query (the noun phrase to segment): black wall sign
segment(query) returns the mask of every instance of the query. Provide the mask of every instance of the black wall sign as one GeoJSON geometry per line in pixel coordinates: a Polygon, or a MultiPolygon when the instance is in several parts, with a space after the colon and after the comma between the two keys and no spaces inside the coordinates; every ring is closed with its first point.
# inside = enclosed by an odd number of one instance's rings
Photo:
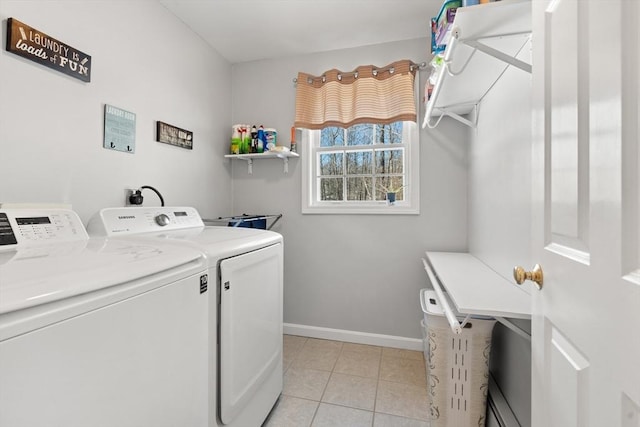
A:
{"type": "Polygon", "coordinates": [[[8,18],[7,25],[7,39],[6,50],[10,52],[86,82],[90,82],[91,68],[91,56],[73,48],[66,44],[13,18],[8,18]]]}

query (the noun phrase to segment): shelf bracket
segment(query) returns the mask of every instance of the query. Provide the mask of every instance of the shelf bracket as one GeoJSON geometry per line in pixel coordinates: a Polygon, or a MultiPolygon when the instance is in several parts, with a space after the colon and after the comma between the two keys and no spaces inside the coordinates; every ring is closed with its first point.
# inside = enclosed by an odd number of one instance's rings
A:
{"type": "MultiPolygon", "coordinates": [[[[473,112],[473,120],[470,120],[452,111],[450,111],[446,108],[436,108],[443,114],[441,115],[446,115],[470,127],[475,129],[477,125],[478,113],[478,105],[474,103],[473,112]]],[[[440,120],[433,126],[436,127],[440,120]]]]}
{"type": "Polygon", "coordinates": [[[423,123],[422,128],[428,127],[429,129],[433,129],[437,127],[441,120],[444,116],[444,114],[443,114],[437,119],[435,123],[432,124],[429,119],[429,117],[425,114],[424,120],[423,123]]]}
{"type": "Polygon", "coordinates": [[[282,152],[277,152],[262,153],[238,154],[225,155],[225,158],[228,158],[242,160],[247,162],[248,172],[251,175],[253,172],[253,160],[263,158],[270,158],[272,159],[277,158],[282,160],[284,165],[284,173],[288,174],[289,169],[288,165],[290,157],[296,158],[300,156],[296,153],[282,152]]]}
{"type": "Polygon", "coordinates": [[[530,342],[531,342],[531,335],[526,331],[519,327],[509,320],[506,319],[502,317],[497,317],[496,315],[495,319],[502,324],[526,340],[530,342]]]}
{"type": "Polygon", "coordinates": [[[495,58],[529,73],[532,73],[532,65],[525,62],[517,59],[498,50],[484,44],[476,40],[460,40],[458,41],[465,44],[470,47],[478,50],[495,58]]]}
{"type": "Polygon", "coordinates": [[[445,66],[447,72],[450,76],[454,77],[460,74],[465,70],[467,66],[471,61],[478,49],[474,48],[471,54],[467,59],[466,61],[458,71],[452,71],[451,68],[451,61],[445,61],[444,64],[444,68],[445,66]]]}

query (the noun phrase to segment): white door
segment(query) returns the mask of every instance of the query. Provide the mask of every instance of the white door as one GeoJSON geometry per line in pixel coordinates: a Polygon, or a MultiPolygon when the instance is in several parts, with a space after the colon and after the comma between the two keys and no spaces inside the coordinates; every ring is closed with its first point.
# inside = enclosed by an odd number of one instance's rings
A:
{"type": "MultiPolygon", "coordinates": [[[[282,390],[283,289],[283,251],[281,243],[220,261],[220,310],[219,329],[220,333],[219,358],[220,397],[219,416],[223,424],[230,424],[244,412],[264,409],[264,414],[251,414],[261,421],[264,420],[282,390]],[[276,389],[265,384],[275,373],[279,383],[276,389]],[[261,404],[266,400],[268,404],[261,404]]],[[[244,426],[244,421],[240,419],[242,423],[236,422],[232,425],[244,426]]]]}
{"type": "Polygon", "coordinates": [[[638,111],[640,68],[639,5],[637,0],[533,0],[533,197],[534,219],[532,235],[534,261],[542,265],[545,274],[543,289],[533,291],[532,350],[532,426],[537,427],[640,427],[640,157],[638,146],[640,115],[638,111]]]}

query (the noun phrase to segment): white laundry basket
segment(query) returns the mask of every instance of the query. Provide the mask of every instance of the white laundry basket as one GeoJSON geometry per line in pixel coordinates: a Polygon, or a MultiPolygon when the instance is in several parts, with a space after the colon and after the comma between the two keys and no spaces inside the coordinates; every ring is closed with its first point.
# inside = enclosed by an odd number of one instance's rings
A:
{"type": "MultiPolygon", "coordinates": [[[[461,334],[454,334],[443,312],[434,291],[424,289],[419,292],[425,318],[422,322],[427,376],[427,386],[430,408],[431,427],[481,427],[485,426],[491,340],[495,319],[487,317],[471,317],[463,328],[461,334]]],[[[458,318],[461,322],[465,318],[457,313],[458,318]]]]}

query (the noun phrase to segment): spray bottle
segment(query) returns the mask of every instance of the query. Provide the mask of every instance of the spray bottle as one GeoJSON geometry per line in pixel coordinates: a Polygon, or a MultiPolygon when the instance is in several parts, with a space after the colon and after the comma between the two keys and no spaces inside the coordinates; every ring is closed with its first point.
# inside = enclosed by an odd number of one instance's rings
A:
{"type": "Polygon", "coordinates": [[[241,136],[240,129],[240,125],[234,125],[232,128],[231,146],[230,149],[231,154],[240,154],[241,136]]]}

